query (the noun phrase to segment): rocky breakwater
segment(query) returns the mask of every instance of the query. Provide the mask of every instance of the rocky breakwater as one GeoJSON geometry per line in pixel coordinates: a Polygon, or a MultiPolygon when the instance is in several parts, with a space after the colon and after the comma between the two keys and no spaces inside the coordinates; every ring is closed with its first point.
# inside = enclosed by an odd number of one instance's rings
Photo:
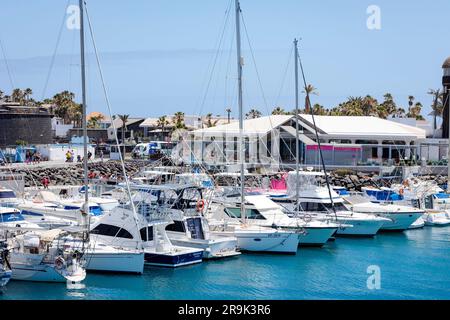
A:
{"type": "MultiPolygon", "coordinates": [[[[372,186],[374,187],[379,186],[387,186],[386,180],[383,182],[378,180],[378,174],[374,172],[368,173],[359,172],[355,172],[350,170],[336,170],[329,173],[329,181],[332,186],[340,186],[345,188],[350,191],[361,191],[361,187],[365,187],[372,186]]],[[[326,183],[324,176],[319,176],[318,179],[319,183],[324,184],[326,183]]]]}
{"type": "MultiPolygon", "coordinates": [[[[48,177],[50,180],[50,185],[79,185],[83,183],[84,176],[84,172],[82,164],[68,164],[64,166],[50,167],[31,166],[27,167],[15,168],[8,170],[9,172],[23,174],[25,178],[25,187],[42,186],[42,181],[44,177],[48,177]]],[[[97,162],[89,163],[88,166],[90,176],[94,178],[123,178],[122,166],[119,161],[106,161],[104,162],[97,162]]],[[[134,161],[125,161],[125,168],[128,176],[132,176],[138,172],[142,166],[141,163],[134,161]]]]}

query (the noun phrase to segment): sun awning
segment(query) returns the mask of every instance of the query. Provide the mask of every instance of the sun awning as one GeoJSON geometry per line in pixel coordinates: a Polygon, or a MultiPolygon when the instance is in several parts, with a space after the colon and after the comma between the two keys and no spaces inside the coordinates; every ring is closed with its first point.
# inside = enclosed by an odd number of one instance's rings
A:
{"type": "MultiPolygon", "coordinates": [[[[299,132],[299,140],[305,144],[306,145],[313,145],[317,144],[316,142],[308,137],[302,133],[299,132]]],[[[294,127],[290,126],[281,126],[280,128],[282,129],[293,136],[296,137],[296,130],[294,127]]]]}

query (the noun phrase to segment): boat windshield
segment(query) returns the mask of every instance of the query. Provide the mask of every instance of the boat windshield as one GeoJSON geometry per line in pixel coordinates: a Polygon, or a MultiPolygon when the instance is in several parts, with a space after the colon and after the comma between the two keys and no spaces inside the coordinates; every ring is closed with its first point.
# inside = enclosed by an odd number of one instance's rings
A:
{"type": "Polygon", "coordinates": [[[0,199],[11,198],[16,198],[16,196],[14,192],[12,191],[1,191],[0,194],[0,199]]]}
{"type": "MultiPolygon", "coordinates": [[[[302,202],[301,201],[299,210],[301,211],[312,212],[330,212],[334,209],[332,209],[332,204],[330,203],[326,203],[306,202],[302,202]]],[[[339,202],[340,203],[334,203],[335,210],[338,211],[348,211],[348,209],[343,203],[339,202]]]]}
{"type": "Polygon", "coordinates": [[[23,216],[18,212],[7,212],[9,213],[4,213],[0,214],[0,222],[8,222],[21,221],[25,220],[23,216]]]}
{"type": "MultiPolygon", "coordinates": [[[[249,219],[256,219],[265,220],[265,218],[258,210],[254,209],[247,208],[246,211],[246,218],[249,219]]],[[[239,208],[227,208],[226,207],[225,212],[229,217],[236,218],[241,218],[241,209],[239,208]]]]}

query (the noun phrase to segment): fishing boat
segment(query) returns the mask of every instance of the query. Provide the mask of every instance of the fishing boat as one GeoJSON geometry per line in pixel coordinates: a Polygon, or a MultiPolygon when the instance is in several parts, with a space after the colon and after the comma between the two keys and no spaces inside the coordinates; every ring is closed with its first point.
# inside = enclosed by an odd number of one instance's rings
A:
{"type": "MultiPolygon", "coordinates": [[[[177,267],[202,262],[203,253],[203,249],[196,249],[173,245],[167,235],[165,230],[166,226],[173,222],[164,215],[155,216],[147,219],[141,215],[134,217],[133,213],[129,208],[121,207],[117,207],[110,212],[105,214],[96,222],[91,227],[90,241],[94,244],[98,242],[124,251],[127,251],[136,257],[132,260],[136,262],[134,270],[138,270],[142,273],[144,264],[167,267],[177,267]]],[[[97,258],[96,251],[97,246],[95,246],[91,254],[91,260],[97,258]]],[[[138,205],[136,210],[143,210],[138,205]]]]}
{"type": "Polygon", "coordinates": [[[241,254],[237,250],[237,238],[230,236],[228,237],[211,234],[207,221],[203,214],[206,208],[206,201],[203,196],[203,188],[197,186],[192,184],[176,184],[172,185],[148,186],[144,189],[140,187],[141,192],[145,190],[148,197],[140,202],[141,213],[146,217],[151,218],[152,215],[165,211],[169,217],[174,221],[165,227],[169,240],[175,245],[179,246],[199,249],[203,249],[203,258],[208,259],[213,259],[233,256],[241,254]]]}

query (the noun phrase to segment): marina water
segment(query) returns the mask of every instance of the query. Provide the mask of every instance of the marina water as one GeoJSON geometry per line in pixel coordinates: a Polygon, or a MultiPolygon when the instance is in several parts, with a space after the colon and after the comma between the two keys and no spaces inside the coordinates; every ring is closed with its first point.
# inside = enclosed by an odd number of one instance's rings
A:
{"type": "Polygon", "coordinates": [[[245,254],[234,258],[211,261],[177,269],[146,267],[143,276],[89,273],[84,283],[85,289],[68,290],[64,284],[38,283],[11,281],[0,299],[209,299],[450,299],[450,253],[450,227],[425,227],[424,229],[412,230],[401,233],[382,233],[371,239],[337,238],[335,242],[330,242],[323,248],[300,248],[297,255],[245,254]],[[372,274],[370,266],[378,266],[380,271],[380,289],[369,289],[367,283],[372,274]]]}

